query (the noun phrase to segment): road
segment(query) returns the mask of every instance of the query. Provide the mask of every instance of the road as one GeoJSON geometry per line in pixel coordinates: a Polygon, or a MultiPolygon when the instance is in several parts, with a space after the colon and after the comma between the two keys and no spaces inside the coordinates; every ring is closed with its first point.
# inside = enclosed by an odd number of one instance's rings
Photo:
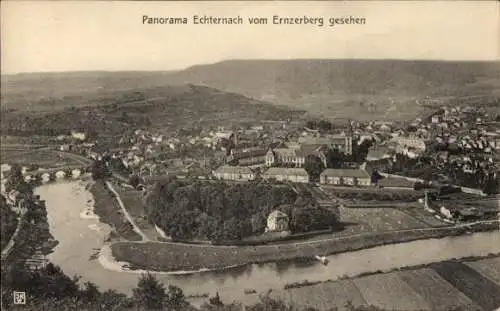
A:
{"type": "Polygon", "coordinates": [[[143,240],[139,242],[149,242],[150,240],[139,227],[138,227],[133,219],[128,212],[123,203],[119,195],[112,185],[109,181],[105,181],[106,185],[111,192],[113,192],[114,195],[123,212],[125,216],[129,222],[133,227],[134,231],[140,235],[142,239],[143,240]]]}

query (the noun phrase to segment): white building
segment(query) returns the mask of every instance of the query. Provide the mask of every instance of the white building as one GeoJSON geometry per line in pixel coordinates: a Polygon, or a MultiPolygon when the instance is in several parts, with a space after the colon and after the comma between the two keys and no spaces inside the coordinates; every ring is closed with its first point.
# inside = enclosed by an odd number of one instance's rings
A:
{"type": "Polygon", "coordinates": [[[267,223],[266,232],[279,232],[288,231],[289,229],[289,217],[284,213],[280,211],[276,210],[269,214],[269,215],[267,219],[267,223]]]}
{"type": "Polygon", "coordinates": [[[288,181],[296,183],[309,183],[309,176],[306,170],[302,168],[289,168],[271,167],[261,176],[265,179],[274,179],[278,181],[288,181]]]}
{"type": "Polygon", "coordinates": [[[215,177],[219,179],[239,181],[247,181],[255,179],[255,175],[249,167],[231,166],[225,165],[220,167],[213,173],[215,177]]]}
{"type": "Polygon", "coordinates": [[[371,178],[369,174],[365,170],[361,169],[326,169],[321,173],[320,178],[320,183],[323,184],[339,185],[354,186],[371,186],[371,178]]]}

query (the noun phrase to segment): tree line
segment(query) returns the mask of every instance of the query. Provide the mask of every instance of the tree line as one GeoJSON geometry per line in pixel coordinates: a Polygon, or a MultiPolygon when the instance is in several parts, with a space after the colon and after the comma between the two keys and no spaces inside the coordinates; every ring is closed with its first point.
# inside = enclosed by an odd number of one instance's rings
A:
{"type": "Polygon", "coordinates": [[[286,185],[276,185],[263,181],[258,181],[242,184],[227,184],[222,182],[182,181],[175,178],[171,178],[157,183],[149,193],[146,199],[149,220],[160,228],[173,239],[187,240],[192,239],[208,240],[213,242],[239,240],[247,237],[259,235],[265,232],[267,216],[274,210],[280,210],[289,216],[289,227],[292,232],[307,232],[313,230],[319,230],[328,229],[338,225],[336,214],[320,207],[309,192],[296,193],[286,185]]]}

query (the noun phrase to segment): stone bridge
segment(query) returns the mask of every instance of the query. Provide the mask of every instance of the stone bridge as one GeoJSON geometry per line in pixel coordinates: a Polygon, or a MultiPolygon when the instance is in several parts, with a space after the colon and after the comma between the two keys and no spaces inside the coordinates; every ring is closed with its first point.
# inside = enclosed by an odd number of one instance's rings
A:
{"type": "Polygon", "coordinates": [[[91,165],[81,164],[76,165],[71,165],[62,167],[47,169],[40,169],[35,171],[27,172],[23,174],[27,182],[37,182],[48,183],[46,182],[67,178],[79,179],[83,175],[91,171],[91,165]]]}

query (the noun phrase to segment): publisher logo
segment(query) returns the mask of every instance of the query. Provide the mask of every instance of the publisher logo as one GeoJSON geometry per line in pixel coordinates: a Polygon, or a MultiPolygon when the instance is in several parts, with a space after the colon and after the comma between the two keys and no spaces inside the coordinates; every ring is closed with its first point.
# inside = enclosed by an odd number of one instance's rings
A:
{"type": "Polygon", "coordinates": [[[22,305],[26,304],[26,296],[25,292],[22,292],[14,291],[13,295],[14,299],[14,304],[18,305],[22,305]]]}

